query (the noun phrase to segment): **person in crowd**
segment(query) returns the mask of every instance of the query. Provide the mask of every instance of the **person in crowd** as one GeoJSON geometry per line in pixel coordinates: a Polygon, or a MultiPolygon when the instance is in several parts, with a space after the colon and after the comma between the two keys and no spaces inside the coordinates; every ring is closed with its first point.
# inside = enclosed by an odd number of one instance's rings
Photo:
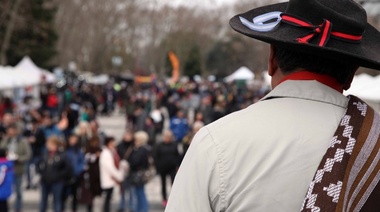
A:
{"type": "Polygon", "coordinates": [[[212,104],[210,98],[212,98],[208,95],[204,97],[203,96],[199,110],[202,114],[203,115],[204,123],[207,124],[211,123],[213,120],[213,109],[212,104]]]}
{"type": "Polygon", "coordinates": [[[58,97],[57,92],[55,88],[50,88],[46,98],[46,103],[47,109],[53,117],[57,115],[58,113],[59,100],[58,97]]]}
{"type": "Polygon", "coordinates": [[[41,113],[37,110],[39,109],[35,107],[31,107],[33,108],[29,110],[23,115],[19,114],[20,118],[24,124],[24,127],[28,127],[34,123],[32,122],[37,122],[41,123],[42,117],[41,113]]]}
{"type": "Polygon", "coordinates": [[[134,113],[134,121],[133,126],[135,131],[140,131],[144,129],[145,122],[148,115],[143,104],[139,103],[136,106],[134,113]]]}
{"type": "Polygon", "coordinates": [[[89,123],[84,121],[81,121],[75,129],[75,134],[78,136],[79,140],[79,144],[81,147],[85,147],[87,144],[90,138],[92,137],[92,133],[91,128],[89,123]]]}
{"type": "Polygon", "coordinates": [[[16,198],[14,208],[15,211],[18,212],[22,210],[22,185],[23,177],[25,173],[27,163],[30,159],[32,155],[31,147],[27,141],[22,137],[16,124],[12,124],[8,126],[6,135],[3,139],[0,144],[0,148],[5,148],[8,152],[8,159],[14,162],[14,182],[16,194],[16,198]]]}
{"type": "Polygon", "coordinates": [[[0,150],[0,211],[3,212],[8,212],[8,200],[10,197],[12,193],[12,187],[14,179],[14,163],[11,161],[7,159],[7,150],[3,148],[1,149],[0,150]]]}
{"type": "Polygon", "coordinates": [[[46,141],[45,134],[39,124],[38,120],[33,119],[31,124],[30,129],[25,130],[24,134],[23,135],[31,146],[32,154],[32,156],[27,165],[27,189],[31,189],[29,188],[35,189],[37,185],[33,183],[33,178],[35,177],[36,173],[36,169],[39,161],[42,156],[43,152],[45,148],[46,141]]]}
{"type": "Polygon", "coordinates": [[[91,105],[87,104],[85,104],[82,109],[80,117],[80,121],[85,122],[90,122],[90,121],[94,120],[94,111],[92,109],[91,105]]]}
{"type": "Polygon", "coordinates": [[[345,97],[343,91],[349,89],[359,66],[369,67],[380,70],[380,32],[367,22],[367,14],[360,4],[352,0],[333,1],[325,0],[289,0],[289,2],[278,3],[253,9],[233,17],[230,21],[232,28],[242,34],[269,43],[268,73],[271,77],[272,91],[257,103],[237,112],[224,117],[201,129],[194,138],[178,172],[171,192],[166,212],[187,211],[200,211],[204,212],[221,211],[229,212],[236,211],[379,211],[380,177],[380,160],[374,156],[379,155],[380,137],[380,125],[379,114],[365,102],[354,96],[345,97]]]}
{"type": "MultiPolygon", "coordinates": [[[[134,135],[135,141],[135,145],[133,150],[128,157],[128,161],[130,166],[130,176],[133,176],[137,172],[141,170],[147,170],[149,167],[149,160],[150,150],[146,147],[147,141],[148,143],[149,138],[147,133],[143,131],[137,131],[134,135]]],[[[147,212],[149,209],[147,198],[145,192],[145,185],[143,184],[135,185],[131,184],[132,195],[136,195],[137,201],[137,205],[136,212],[147,212]]]]}
{"type": "Polygon", "coordinates": [[[52,114],[48,113],[43,114],[42,125],[43,125],[43,129],[45,136],[47,139],[52,136],[64,137],[64,135],[63,131],[67,128],[68,124],[67,114],[64,112],[59,122],[58,123],[54,123],[52,114]]]}
{"type": "Polygon", "coordinates": [[[177,143],[180,143],[185,135],[186,135],[189,129],[188,121],[187,120],[183,111],[181,110],[179,110],[176,115],[170,121],[170,129],[173,133],[175,137],[177,143]]]}
{"type": "Polygon", "coordinates": [[[8,126],[16,124],[17,126],[18,127],[19,127],[18,123],[16,123],[16,119],[14,115],[11,113],[5,113],[2,118],[0,128],[0,135],[2,139],[5,136],[7,128],[8,128],[8,126]]]}
{"type": "Polygon", "coordinates": [[[40,212],[47,212],[47,207],[49,194],[53,194],[53,206],[54,212],[62,212],[62,200],[63,188],[66,180],[71,178],[73,173],[72,168],[70,162],[65,154],[63,150],[63,142],[58,136],[52,136],[47,139],[46,146],[47,150],[38,165],[38,171],[41,176],[41,193],[40,212]]]}
{"type": "Polygon", "coordinates": [[[2,119],[4,115],[4,114],[8,113],[12,114],[14,111],[15,105],[11,99],[12,98],[7,97],[3,97],[0,104],[0,119],[2,119]]]}
{"type": "Polygon", "coordinates": [[[224,95],[221,94],[216,97],[216,103],[214,105],[213,110],[212,121],[215,121],[221,118],[226,115],[226,100],[224,95]]]}
{"type": "Polygon", "coordinates": [[[144,127],[143,126],[143,131],[144,131],[148,134],[149,138],[148,145],[152,146],[151,147],[155,146],[156,141],[155,128],[154,122],[152,118],[150,117],[146,117],[144,127]]]}
{"type": "Polygon", "coordinates": [[[134,145],[134,134],[132,130],[126,130],[126,131],[124,134],[122,139],[117,146],[117,151],[119,155],[122,159],[126,158],[126,153],[133,149],[134,145]]]}
{"type": "Polygon", "coordinates": [[[93,202],[96,197],[101,195],[102,192],[100,180],[100,173],[99,160],[102,150],[100,146],[100,141],[98,137],[94,135],[89,141],[85,149],[85,166],[81,181],[81,186],[79,199],[81,203],[85,204],[87,207],[87,212],[93,212],[93,202]]]}
{"type": "Polygon", "coordinates": [[[66,106],[65,110],[64,110],[67,115],[67,126],[65,130],[64,131],[65,137],[68,138],[73,132],[73,131],[78,124],[79,114],[79,110],[80,106],[79,103],[75,102],[76,101],[72,101],[66,106]]]}
{"type": "Polygon", "coordinates": [[[105,139],[107,135],[106,134],[99,126],[98,122],[95,120],[94,120],[89,123],[90,125],[91,133],[92,137],[98,137],[100,142],[101,147],[104,143],[105,139]]]}
{"type": "Polygon", "coordinates": [[[106,115],[110,115],[114,110],[115,103],[117,98],[116,97],[116,93],[114,89],[112,84],[110,83],[108,84],[107,84],[104,90],[103,98],[104,100],[104,107],[102,112],[106,115]]]}
{"type": "Polygon", "coordinates": [[[105,195],[104,199],[103,208],[103,212],[107,212],[111,211],[111,200],[114,188],[119,185],[120,185],[124,178],[124,170],[120,163],[121,161],[116,149],[116,140],[112,137],[106,137],[104,145],[105,145],[101,153],[99,162],[100,170],[101,187],[105,195]]]}
{"type": "MultiPolygon", "coordinates": [[[[120,142],[117,147],[117,151],[121,159],[125,159],[127,160],[132,151],[134,147],[134,136],[133,131],[129,130],[128,130],[124,133],[123,138],[120,142]]],[[[131,195],[130,188],[130,184],[128,180],[128,177],[126,176],[123,181],[121,185],[121,190],[120,203],[118,211],[121,212],[125,211],[127,207],[126,194],[130,193],[129,194],[130,199],[129,204],[129,210],[131,211],[135,208],[137,208],[132,204],[136,201],[134,200],[133,199],[133,195],[131,195]]]]}
{"type": "Polygon", "coordinates": [[[162,135],[162,142],[158,144],[154,152],[154,159],[156,166],[157,172],[159,173],[161,180],[161,187],[163,202],[163,206],[167,206],[167,194],[166,187],[167,176],[171,177],[171,183],[173,183],[179,164],[180,156],[178,150],[176,142],[175,144],[173,133],[169,130],[165,130],[162,135]]]}
{"type": "Polygon", "coordinates": [[[63,190],[62,201],[62,208],[64,211],[65,207],[65,203],[67,198],[72,197],[71,207],[71,211],[76,212],[77,210],[77,205],[78,199],[77,197],[78,189],[80,182],[80,177],[84,169],[84,154],[80,145],[78,136],[74,134],[72,134],[69,138],[65,152],[67,159],[71,162],[71,166],[73,171],[72,176],[71,178],[67,180],[63,190]]]}
{"type": "Polygon", "coordinates": [[[78,94],[78,96],[81,100],[81,104],[88,104],[88,102],[91,106],[93,111],[97,111],[98,103],[99,102],[101,102],[99,97],[98,99],[97,96],[101,96],[101,90],[96,89],[94,93],[94,87],[87,84],[82,87],[78,94]]]}
{"type": "Polygon", "coordinates": [[[25,122],[30,122],[32,117],[31,117],[29,112],[34,109],[32,103],[32,97],[30,96],[25,96],[23,99],[22,103],[21,103],[17,106],[17,110],[15,114],[19,115],[24,121],[25,122]]]}
{"type": "Polygon", "coordinates": [[[126,121],[127,126],[132,126],[132,127],[129,128],[133,128],[133,125],[135,123],[135,119],[134,112],[136,108],[136,98],[133,94],[132,96],[130,96],[125,105],[126,121]]]}
{"type": "Polygon", "coordinates": [[[192,131],[190,132],[184,137],[183,142],[183,148],[184,154],[182,155],[186,155],[187,152],[193,139],[196,134],[204,125],[202,122],[196,122],[193,124],[192,131]]]}
{"type": "Polygon", "coordinates": [[[162,106],[160,109],[156,109],[151,112],[150,117],[152,118],[154,126],[155,131],[154,134],[154,138],[158,137],[157,136],[157,135],[161,135],[162,132],[164,127],[165,119],[165,118],[162,111],[162,106]]]}
{"type": "Polygon", "coordinates": [[[203,126],[205,125],[204,121],[204,117],[202,113],[203,112],[197,111],[199,112],[196,112],[193,124],[191,125],[195,125],[195,124],[199,125],[203,125],[203,126]]]}
{"type": "Polygon", "coordinates": [[[90,118],[89,115],[90,117],[89,111],[89,107],[86,105],[85,104],[82,108],[80,116],[80,121],[89,122],[90,118]]]}
{"type": "Polygon", "coordinates": [[[179,105],[180,103],[175,96],[176,95],[170,95],[172,96],[168,97],[168,100],[166,105],[169,115],[170,118],[174,117],[177,114],[180,109],[180,105],[179,105]]]}

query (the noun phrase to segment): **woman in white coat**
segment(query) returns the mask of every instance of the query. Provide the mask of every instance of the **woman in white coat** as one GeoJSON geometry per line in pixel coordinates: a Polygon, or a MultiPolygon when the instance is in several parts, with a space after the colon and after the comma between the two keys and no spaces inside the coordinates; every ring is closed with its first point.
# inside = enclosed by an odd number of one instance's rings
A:
{"type": "Polygon", "coordinates": [[[110,212],[110,206],[113,190],[115,186],[120,185],[128,169],[128,163],[124,160],[120,163],[120,158],[116,150],[116,143],[114,137],[107,137],[105,140],[105,145],[100,156],[99,167],[100,165],[100,175],[101,187],[105,194],[105,198],[103,208],[103,212],[110,212]]]}

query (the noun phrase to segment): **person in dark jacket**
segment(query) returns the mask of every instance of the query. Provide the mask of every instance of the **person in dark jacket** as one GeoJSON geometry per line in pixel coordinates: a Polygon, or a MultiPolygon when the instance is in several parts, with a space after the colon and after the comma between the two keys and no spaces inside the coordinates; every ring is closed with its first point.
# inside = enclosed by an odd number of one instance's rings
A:
{"type": "Polygon", "coordinates": [[[153,119],[150,117],[146,117],[143,129],[148,135],[149,136],[148,145],[152,147],[154,146],[156,142],[155,139],[155,133],[156,131],[153,119]]]}
{"type": "Polygon", "coordinates": [[[31,147],[32,152],[32,156],[27,165],[27,189],[33,188],[35,190],[36,186],[32,181],[33,178],[32,173],[32,167],[36,170],[38,163],[42,156],[43,150],[44,152],[46,140],[44,131],[43,130],[39,125],[39,124],[38,120],[33,119],[32,122],[31,128],[26,130],[24,133],[24,136],[30,145],[31,147]]]}
{"type": "Polygon", "coordinates": [[[93,202],[94,198],[101,195],[102,191],[100,181],[99,158],[102,150],[100,146],[100,140],[98,136],[93,136],[89,141],[85,149],[85,165],[84,172],[82,176],[81,183],[80,195],[79,199],[81,203],[87,205],[87,212],[93,212],[93,202]]]}
{"type": "Polygon", "coordinates": [[[65,154],[61,149],[62,143],[60,139],[55,136],[51,136],[47,141],[46,146],[48,151],[40,161],[38,166],[38,170],[41,176],[41,188],[42,194],[41,199],[40,212],[45,212],[47,208],[48,195],[52,192],[54,201],[54,212],[62,212],[62,193],[64,185],[66,179],[70,177],[71,173],[71,166],[65,154]]]}
{"type": "Polygon", "coordinates": [[[163,200],[163,205],[166,206],[167,202],[166,179],[169,174],[171,179],[171,183],[173,184],[175,175],[179,164],[180,156],[178,150],[177,145],[174,141],[173,133],[169,130],[165,130],[162,135],[162,143],[158,144],[155,151],[154,156],[157,171],[161,178],[161,188],[163,200]]]}
{"type": "Polygon", "coordinates": [[[77,212],[77,193],[80,181],[80,177],[84,169],[84,154],[81,149],[78,136],[74,134],[72,134],[69,138],[67,147],[65,151],[67,158],[71,163],[71,167],[73,168],[73,174],[71,179],[69,179],[65,186],[64,185],[62,200],[62,205],[63,211],[65,207],[65,203],[68,197],[72,196],[72,203],[71,208],[73,212],[77,212]]]}
{"type": "MultiPolygon", "coordinates": [[[[125,159],[127,160],[129,155],[130,155],[134,147],[134,136],[132,131],[131,130],[127,130],[124,134],[122,141],[118,144],[117,149],[117,151],[121,159],[125,159]]],[[[129,182],[127,178],[125,178],[121,185],[121,191],[120,203],[118,211],[125,211],[127,204],[125,194],[128,193],[130,194],[129,209],[131,212],[134,207],[133,204],[132,196],[130,192],[130,186],[129,182]]]]}
{"type": "MultiPolygon", "coordinates": [[[[128,158],[129,165],[130,167],[130,171],[129,175],[131,176],[135,173],[142,170],[147,170],[149,167],[149,158],[150,152],[146,145],[149,139],[149,137],[147,133],[143,131],[139,131],[134,134],[135,141],[135,145],[133,150],[128,158]]],[[[144,184],[140,185],[131,185],[131,193],[137,197],[137,209],[133,211],[143,212],[147,212],[149,209],[147,198],[145,192],[145,185],[144,184]]]]}
{"type": "Polygon", "coordinates": [[[133,149],[134,145],[134,136],[133,131],[129,130],[127,130],[124,134],[122,139],[117,146],[117,151],[121,159],[125,159],[126,155],[126,153],[129,151],[127,150],[133,149]]]}

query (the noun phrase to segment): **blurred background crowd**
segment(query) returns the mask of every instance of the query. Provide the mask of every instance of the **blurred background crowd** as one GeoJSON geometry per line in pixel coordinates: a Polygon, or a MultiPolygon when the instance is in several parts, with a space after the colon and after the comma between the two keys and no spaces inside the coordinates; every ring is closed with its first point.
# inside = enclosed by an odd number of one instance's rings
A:
{"type": "Polygon", "coordinates": [[[170,176],[172,184],[176,172],[196,132],[202,127],[230,113],[244,108],[257,101],[269,91],[266,83],[250,83],[246,81],[218,82],[206,80],[190,80],[184,79],[174,84],[156,80],[148,83],[137,83],[133,81],[112,79],[103,85],[96,85],[81,81],[79,77],[66,76],[65,80],[70,83],[58,88],[56,84],[42,84],[38,86],[39,96],[34,96],[24,92],[25,96],[18,101],[3,95],[0,105],[0,133],[1,139],[0,148],[7,151],[2,159],[12,162],[14,175],[13,182],[15,186],[13,192],[16,197],[13,206],[16,212],[22,210],[24,189],[40,189],[41,194],[40,211],[46,211],[48,196],[52,194],[54,211],[62,211],[65,207],[72,211],[77,211],[79,205],[86,205],[88,212],[93,210],[92,203],[94,198],[103,194],[104,202],[102,211],[110,211],[110,203],[114,188],[121,190],[119,211],[148,211],[149,206],[143,186],[156,174],[161,178],[162,198],[162,205],[166,206],[168,194],[166,178],[170,176]],[[124,136],[119,140],[101,130],[98,121],[98,116],[108,116],[115,113],[125,117],[126,126],[124,136]],[[70,204],[66,204],[66,199],[71,199],[70,204]]]}

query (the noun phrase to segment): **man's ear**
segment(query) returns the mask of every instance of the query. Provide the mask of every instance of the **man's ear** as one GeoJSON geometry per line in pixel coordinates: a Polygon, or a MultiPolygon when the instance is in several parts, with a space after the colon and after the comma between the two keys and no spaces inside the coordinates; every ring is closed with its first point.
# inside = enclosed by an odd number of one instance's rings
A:
{"type": "Polygon", "coordinates": [[[346,90],[348,90],[351,86],[351,84],[355,75],[356,72],[359,68],[359,66],[355,69],[356,70],[351,73],[350,78],[348,78],[347,82],[343,85],[343,89],[346,90]]]}
{"type": "Polygon", "coordinates": [[[273,76],[278,69],[279,69],[277,57],[275,56],[276,48],[272,45],[270,45],[270,49],[268,65],[268,74],[273,77],[273,76]]]}

